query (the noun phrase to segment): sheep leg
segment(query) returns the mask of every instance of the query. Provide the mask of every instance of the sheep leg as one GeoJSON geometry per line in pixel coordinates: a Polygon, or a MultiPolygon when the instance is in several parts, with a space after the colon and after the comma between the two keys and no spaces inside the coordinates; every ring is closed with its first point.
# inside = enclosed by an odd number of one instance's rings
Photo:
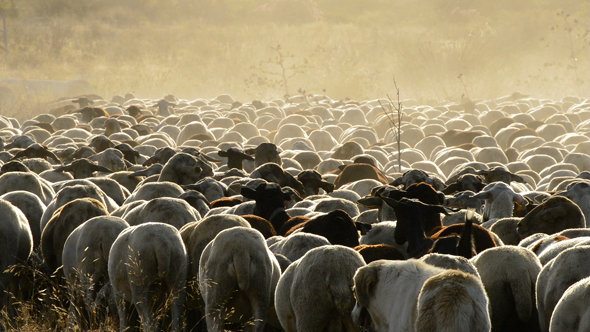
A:
{"type": "Polygon", "coordinates": [[[173,289],[171,293],[172,298],[170,306],[171,316],[171,331],[178,332],[181,328],[181,322],[183,315],[183,310],[186,297],[186,292],[182,287],[182,283],[180,280],[179,284],[181,285],[177,285],[173,289]]]}
{"type": "Polygon", "coordinates": [[[142,285],[132,285],[133,302],[137,310],[140,320],[143,331],[159,331],[155,323],[154,316],[150,311],[150,300],[147,287],[142,285]]]}
{"type": "Polygon", "coordinates": [[[260,299],[256,295],[250,296],[250,300],[252,307],[252,311],[254,322],[254,332],[263,332],[265,326],[270,304],[268,299],[260,299]]]}
{"type": "Polygon", "coordinates": [[[128,329],[130,320],[131,319],[127,316],[131,314],[131,304],[120,296],[115,295],[116,299],[116,303],[119,319],[120,332],[128,331],[128,329]]]}

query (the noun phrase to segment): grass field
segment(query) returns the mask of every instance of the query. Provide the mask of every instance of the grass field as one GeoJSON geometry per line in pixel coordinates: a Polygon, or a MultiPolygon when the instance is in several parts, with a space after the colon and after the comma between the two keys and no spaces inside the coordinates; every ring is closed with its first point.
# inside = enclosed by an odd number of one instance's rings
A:
{"type": "Polygon", "coordinates": [[[0,61],[0,79],[12,78],[64,80],[86,78],[105,98],[130,92],[146,97],[160,97],[170,93],[182,98],[211,98],[223,93],[229,93],[239,100],[279,98],[300,93],[325,93],[334,98],[364,99],[381,97],[393,91],[393,76],[397,81],[404,98],[447,100],[457,100],[463,95],[476,99],[492,98],[517,91],[545,98],[561,98],[567,94],[588,97],[590,72],[588,27],[590,19],[588,2],[547,0],[540,7],[536,1],[475,1],[431,1],[427,4],[416,0],[395,1],[376,0],[365,6],[361,0],[189,1],[131,0],[121,4],[115,1],[31,0],[17,2],[8,10],[9,54],[0,61]]]}

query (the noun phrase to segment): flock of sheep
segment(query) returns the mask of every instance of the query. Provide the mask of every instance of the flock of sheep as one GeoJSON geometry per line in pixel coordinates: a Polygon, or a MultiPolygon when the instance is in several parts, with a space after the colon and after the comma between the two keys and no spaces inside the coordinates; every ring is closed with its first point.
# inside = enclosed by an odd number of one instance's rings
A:
{"type": "Polygon", "coordinates": [[[241,104],[226,94],[213,99],[181,100],[170,95],[160,100],[139,99],[130,94],[105,100],[94,94],[56,101],[48,112],[22,122],[0,115],[0,272],[0,330],[19,330],[17,317],[27,302],[67,305],[69,330],[118,329],[122,331],[376,331],[544,331],[590,331],[590,101],[575,96],[552,101],[516,94],[492,100],[426,105],[404,100],[400,128],[396,128],[398,115],[387,100],[337,101],[318,95],[241,104]],[[68,290],[61,302],[47,295],[61,287],[68,290]],[[38,283],[38,274],[50,276],[54,284],[38,283]],[[28,265],[36,268],[35,276],[23,272],[28,265]]]}

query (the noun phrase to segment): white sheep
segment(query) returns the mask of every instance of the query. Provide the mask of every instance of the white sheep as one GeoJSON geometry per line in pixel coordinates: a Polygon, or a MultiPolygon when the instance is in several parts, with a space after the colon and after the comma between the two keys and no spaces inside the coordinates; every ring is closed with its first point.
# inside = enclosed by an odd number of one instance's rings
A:
{"type": "Polygon", "coordinates": [[[186,250],[179,233],[177,229],[167,224],[149,222],[136,226],[129,227],[122,231],[114,242],[109,253],[108,266],[109,279],[114,291],[118,311],[120,326],[120,331],[124,331],[134,323],[127,320],[134,306],[139,316],[143,331],[159,331],[157,319],[160,315],[169,313],[171,321],[170,331],[180,332],[181,328],[182,315],[185,296],[185,288],[188,260],[186,250]]]}
{"type": "MultiPolygon", "coordinates": [[[[358,269],[354,277],[354,284],[355,296],[357,301],[352,312],[353,319],[358,326],[363,325],[363,318],[367,312],[370,316],[370,327],[378,332],[411,331],[416,331],[430,324],[424,315],[431,313],[423,304],[420,308],[418,300],[425,284],[429,278],[450,270],[441,269],[417,260],[411,259],[406,261],[394,261],[378,260],[358,269]]],[[[458,326],[451,327],[448,331],[489,331],[489,314],[487,310],[487,299],[483,291],[473,291],[473,287],[482,287],[479,283],[474,281],[475,277],[469,274],[454,272],[446,275],[454,280],[450,284],[462,285],[458,288],[462,296],[452,300],[463,299],[459,304],[452,301],[444,301],[448,305],[438,310],[429,317],[437,322],[454,322],[464,313],[457,311],[458,307],[464,308],[469,307],[476,310],[468,310],[471,314],[458,326]],[[474,298],[470,294],[477,294],[474,298]]],[[[423,303],[430,300],[431,296],[436,295],[437,291],[430,292],[430,286],[423,295],[423,303]]],[[[433,282],[432,286],[437,286],[437,282],[433,282]]]]}
{"type": "Polygon", "coordinates": [[[478,270],[490,301],[492,326],[493,331],[533,331],[538,330],[537,316],[535,302],[535,286],[537,277],[542,267],[538,259],[530,250],[515,246],[502,246],[485,250],[470,260],[478,270]]]}
{"type": "Polygon", "coordinates": [[[539,320],[541,331],[545,332],[549,331],[550,321],[555,307],[562,296],[569,286],[582,279],[590,276],[590,265],[586,264],[581,264],[581,262],[588,262],[590,259],[590,246],[581,246],[568,249],[562,252],[555,258],[547,263],[540,272],[537,281],[536,295],[539,314],[539,320]]]}
{"type": "Polygon", "coordinates": [[[585,332],[590,325],[590,306],[587,304],[590,297],[590,276],[577,282],[568,288],[555,307],[550,323],[549,332],[585,332]]]}
{"type": "Polygon", "coordinates": [[[357,331],[358,327],[353,322],[350,313],[354,307],[353,282],[353,276],[357,269],[366,264],[361,255],[349,247],[328,245],[313,249],[308,252],[300,259],[292,263],[280,278],[275,295],[275,307],[279,321],[286,332],[307,331],[357,331]]]}
{"type": "Polygon", "coordinates": [[[262,332],[267,321],[268,314],[273,304],[274,292],[281,272],[278,261],[268,248],[261,233],[254,229],[242,227],[235,227],[222,231],[204,248],[199,264],[199,288],[205,304],[205,312],[208,331],[222,331],[224,322],[229,321],[252,325],[255,332],[262,332]]]}
{"type": "Polygon", "coordinates": [[[80,327],[86,329],[97,327],[100,319],[101,305],[109,304],[104,302],[106,289],[110,287],[107,264],[110,250],[113,243],[121,231],[130,226],[120,218],[109,216],[100,216],[89,219],[72,231],[66,240],[62,254],[63,270],[70,296],[70,314],[76,318],[80,327]]]}

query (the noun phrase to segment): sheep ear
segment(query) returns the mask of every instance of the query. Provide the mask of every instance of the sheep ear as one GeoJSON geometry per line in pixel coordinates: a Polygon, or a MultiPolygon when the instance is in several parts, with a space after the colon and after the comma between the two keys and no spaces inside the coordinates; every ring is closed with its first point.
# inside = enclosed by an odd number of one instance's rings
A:
{"type": "Polygon", "coordinates": [[[378,271],[379,265],[373,265],[373,266],[365,268],[359,271],[355,277],[355,292],[357,296],[357,301],[360,306],[365,307],[369,305],[371,299],[378,281],[378,271]]]}
{"type": "Polygon", "coordinates": [[[131,167],[135,165],[133,164],[127,160],[125,159],[123,159],[124,162],[127,168],[130,168],[131,167]]]}
{"type": "Polygon", "coordinates": [[[491,192],[487,191],[483,191],[471,197],[478,199],[487,199],[491,198],[491,192]]]}
{"type": "Polygon", "coordinates": [[[510,176],[511,174],[511,181],[519,182],[522,183],[526,183],[526,181],[520,176],[516,174],[511,173],[510,176]]]}
{"type": "Polygon", "coordinates": [[[53,159],[58,162],[62,162],[61,161],[54,153],[50,151],[46,148],[46,147],[42,150],[45,151],[44,155],[53,159]]]}
{"type": "Polygon", "coordinates": [[[358,222],[354,222],[355,226],[358,231],[360,231],[361,235],[365,235],[372,229],[372,225],[367,223],[358,222]]]}
{"type": "Polygon", "coordinates": [[[255,158],[247,154],[243,153],[241,155],[243,159],[250,160],[250,161],[254,161],[255,159],[255,158]]]}
{"type": "Polygon", "coordinates": [[[321,181],[319,185],[319,187],[323,189],[326,193],[330,193],[333,192],[335,187],[334,184],[330,183],[326,181],[321,181]]]}
{"type": "Polygon", "coordinates": [[[240,193],[242,196],[250,199],[257,200],[259,197],[259,193],[256,191],[252,189],[247,187],[243,187],[242,189],[241,187],[240,193]]]}
{"type": "Polygon", "coordinates": [[[393,186],[398,186],[402,184],[402,182],[403,176],[401,177],[399,177],[394,180],[394,181],[389,184],[393,186]]]}
{"type": "Polygon", "coordinates": [[[283,188],[282,191],[284,196],[284,200],[287,201],[294,199],[297,201],[301,201],[302,199],[296,192],[295,190],[292,190],[288,188],[283,188]]]}
{"type": "Polygon", "coordinates": [[[91,169],[94,173],[96,171],[100,172],[113,173],[113,171],[105,167],[98,165],[93,165],[92,164],[91,169]]]}
{"type": "Polygon", "coordinates": [[[59,167],[55,169],[54,170],[58,172],[68,172],[73,170],[71,165],[73,164],[69,164],[69,165],[59,167]]]}
{"type": "Polygon", "coordinates": [[[365,196],[358,200],[357,199],[357,204],[359,204],[370,209],[377,209],[382,207],[382,205],[383,201],[378,197],[372,196],[365,196]]]}
{"type": "Polygon", "coordinates": [[[216,153],[221,157],[228,157],[228,152],[221,150],[216,153]]]}
{"type": "Polygon", "coordinates": [[[455,183],[450,184],[445,188],[442,191],[443,195],[444,194],[450,195],[459,190],[459,185],[457,182],[453,182],[455,183]]]}
{"type": "Polygon", "coordinates": [[[249,155],[254,155],[255,153],[255,149],[251,148],[250,149],[246,149],[244,152],[249,155]]]}
{"type": "Polygon", "coordinates": [[[394,199],[386,197],[379,195],[379,198],[384,202],[391,207],[395,209],[400,207],[400,206],[404,204],[394,199]]]}

